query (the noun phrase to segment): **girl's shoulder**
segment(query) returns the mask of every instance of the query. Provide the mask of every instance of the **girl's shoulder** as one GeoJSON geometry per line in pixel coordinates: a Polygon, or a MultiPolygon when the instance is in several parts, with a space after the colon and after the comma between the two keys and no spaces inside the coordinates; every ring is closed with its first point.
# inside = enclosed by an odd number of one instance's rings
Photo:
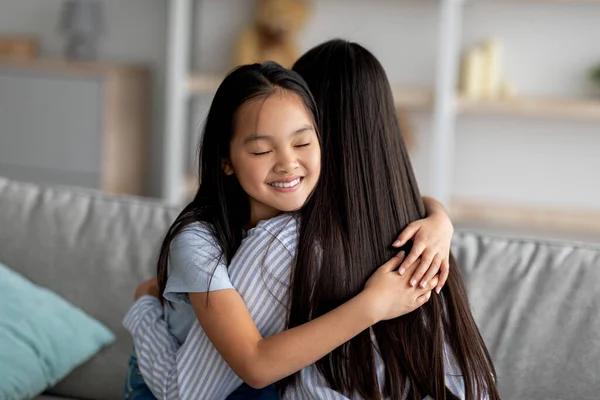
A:
{"type": "Polygon", "coordinates": [[[251,229],[248,233],[248,237],[253,238],[254,242],[267,241],[271,241],[275,240],[282,244],[290,253],[295,254],[297,244],[298,230],[298,216],[294,213],[286,213],[273,218],[259,222],[255,228],[251,229]]]}
{"type": "Polygon", "coordinates": [[[172,244],[177,246],[184,245],[206,245],[217,246],[217,243],[214,237],[211,225],[209,222],[201,221],[197,221],[185,226],[174,238],[172,244]]]}
{"type": "Polygon", "coordinates": [[[298,218],[297,214],[293,213],[284,213],[280,215],[266,220],[260,221],[255,227],[248,232],[251,233],[255,229],[260,229],[265,230],[271,233],[276,236],[284,232],[291,231],[296,231],[298,223],[298,218]]]}

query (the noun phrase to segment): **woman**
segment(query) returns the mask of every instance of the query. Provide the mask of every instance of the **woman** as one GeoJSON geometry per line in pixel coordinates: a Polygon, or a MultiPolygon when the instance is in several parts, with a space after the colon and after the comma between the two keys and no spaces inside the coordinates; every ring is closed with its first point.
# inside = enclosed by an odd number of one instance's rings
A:
{"type": "MultiPolygon", "coordinates": [[[[385,246],[397,230],[426,215],[404,142],[400,133],[390,86],[382,66],[372,54],[357,44],[336,40],[311,49],[293,67],[307,82],[322,113],[319,125],[323,138],[322,153],[334,155],[323,159],[320,184],[303,212],[297,252],[298,256],[292,280],[288,329],[320,316],[358,292],[374,269],[365,267],[371,260],[371,267],[388,258],[393,251],[385,246]]],[[[451,274],[440,294],[412,313],[379,324],[352,339],[309,368],[283,382],[284,391],[311,382],[311,376],[318,376],[329,388],[348,397],[358,396],[365,399],[398,398],[420,399],[426,396],[435,398],[498,399],[493,364],[471,314],[464,285],[455,261],[451,256],[451,274]],[[462,375],[462,380],[448,379],[450,375],[462,375]]]]}

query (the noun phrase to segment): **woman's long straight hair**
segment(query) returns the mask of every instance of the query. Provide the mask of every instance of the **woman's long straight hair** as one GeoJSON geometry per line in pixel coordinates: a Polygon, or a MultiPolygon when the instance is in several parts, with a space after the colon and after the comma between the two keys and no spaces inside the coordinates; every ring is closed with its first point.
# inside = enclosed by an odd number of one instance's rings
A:
{"type": "MultiPolygon", "coordinates": [[[[326,313],[358,294],[378,266],[384,263],[398,251],[390,246],[401,230],[411,222],[425,217],[426,213],[399,126],[389,82],[381,65],[371,53],[359,45],[334,39],[313,49],[296,62],[293,68],[306,80],[320,109],[319,129],[322,135],[322,169],[319,183],[311,200],[303,210],[296,266],[292,276],[288,327],[295,327],[326,313]]],[[[486,393],[491,400],[498,400],[493,363],[471,314],[463,281],[455,259],[451,257],[449,278],[440,295],[433,295],[428,303],[411,313],[373,326],[374,347],[370,329],[365,331],[317,362],[317,367],[333,389],[349,396],[356,394],[365,399],[376,400],[383,398],[422,400],[427,394],[438,400],[458,398],[445,386],[445,343],[462,372],[467,400],[482,399],[486,393]],[[375,361],[378,356],[386,366],[383,387],[378,384],[375,361]]],[[[283,390],[298,379],[296,374],[282,382],[283,390]]]]}
{"type": "MultiPolygon", "coordinates": [[[[162,301],[168,275],[168,262],[171,241],[186,227],[195,222],[206,222],[216,242],[220,246],[222,253],[221,259],[229,264],[241,242],[243,229],[248,224],[250,217],[249,199],[234,175],[228,176],[223,171],[223,161],[230,158],[230,143],[234,134],[237,110],[247,101],[264,100],[277,91],[284,90],[295,94],[301,99],[310,115],[316,120],[316,105],[305,81],[296,73],[284,68],[275,62],[266,62],[261,64],[252,64],[239,67],[230,72],[219,87],[212,102],[206,121],[199,149],[199,188],[192,201],[183,209],[169,229],[162,243],[157,264],[157,278],[162,301]]],[[[215,260],[215,267],[219,260],[215,260]]]]}

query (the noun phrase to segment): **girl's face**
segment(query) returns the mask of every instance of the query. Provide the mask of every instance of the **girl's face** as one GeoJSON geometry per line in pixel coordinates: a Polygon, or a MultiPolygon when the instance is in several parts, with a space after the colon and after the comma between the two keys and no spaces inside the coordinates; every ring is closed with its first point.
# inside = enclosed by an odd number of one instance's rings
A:
{"type": "Polygon", "coordinates": [[[227,175],[235,174],[240,184],[249,197],[251,210],[251,225],[255,225],[258,221],[276,216],[282,212],[297,210],[304,204],[317,183],[320,172],[320,148],[313,121],[300,98],[292,92],[281,90],[265,99],[252,100],[245,103],[237,111],[233,138],[230,144],[230,160],[225,161],[224,170],[227,175]]]}

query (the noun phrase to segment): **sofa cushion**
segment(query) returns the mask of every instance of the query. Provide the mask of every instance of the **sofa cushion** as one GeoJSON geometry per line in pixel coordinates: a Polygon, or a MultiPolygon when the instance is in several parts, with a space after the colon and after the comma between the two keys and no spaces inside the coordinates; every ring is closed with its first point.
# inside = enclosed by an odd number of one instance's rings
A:
{"type": "Polygon", "coordinates": [[[474,316],[494,361],[498,376],[501,398],[507,400],[534,399],[597,399],[600,387],[600,245],[498,237],[463,231],[456,234],[453,249],[461,264],[474,316]]]}
{"type": "Polygon", "coordinates": [[[87,399],[112,399],[121,398],[131,346],[130,336],[121,325],[122,318],[133,301],[134,291],[138,284],[154,274],[158,246],[169,225],[175,218],[177,211],[158,202],[136,198],[107,196],[94,191],[61,187],[44,187],[0,178],[0,261],[41,286],[47,287],[101,322],[117,335],[117,340],[48,391],[48,394],[87,399]]]}
{"type": "Polygon", "coordinates": [[[36,285],[9,268],[0,263],[0,398],[13,399],[23,399],[35,396],[65,377],[72,369],[86,361],[101,348],[114,341],[114,335],[104,326],[51,291],[36,285]]]}

